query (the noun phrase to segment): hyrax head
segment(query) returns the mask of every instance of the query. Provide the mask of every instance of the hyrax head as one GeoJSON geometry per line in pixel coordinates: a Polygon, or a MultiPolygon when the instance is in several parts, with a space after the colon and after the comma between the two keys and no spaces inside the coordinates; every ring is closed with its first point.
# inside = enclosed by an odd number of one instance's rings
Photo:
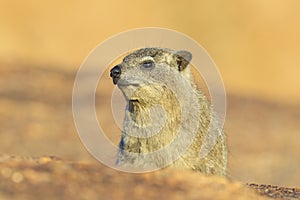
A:
{"type": "Polygon", "coordinates": [[[143,88],[143,96],[148,96],[149,95],[144,92],[148,90],[150,96],[154,96],[156,92],[154,91],[149,91],[152,89],[161,87],[168,84],[177,84],[176,81],[179,81],[177,76],[178,74],[184,79],[189,81],[191,77],[190,72],[188,65],[192,58],[192,54],[186,50],[174,51],[169,49],[159,48],[142,48],[126,56],[123,60],[123,62],[117,65],[111,69],[110,74],[111,78],[113,79],[113,83],[118,85],[127,100],[133,99],[138,97],[136,90],[143,88]]]}

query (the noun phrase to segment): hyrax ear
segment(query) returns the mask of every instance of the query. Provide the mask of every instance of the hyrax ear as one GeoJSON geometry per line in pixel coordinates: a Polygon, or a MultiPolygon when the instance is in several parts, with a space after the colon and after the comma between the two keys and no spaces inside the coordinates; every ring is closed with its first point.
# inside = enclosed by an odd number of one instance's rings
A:
{"type": "Polygon", "coordinates": [[[175,51],[174,54],[176,57],[176,61],[178,66],[178,70],[181,71],[185,69],[188,65],[192,59],[192,54],[190,52],[183,50],[178,50],[180,51],[175,51]]]}

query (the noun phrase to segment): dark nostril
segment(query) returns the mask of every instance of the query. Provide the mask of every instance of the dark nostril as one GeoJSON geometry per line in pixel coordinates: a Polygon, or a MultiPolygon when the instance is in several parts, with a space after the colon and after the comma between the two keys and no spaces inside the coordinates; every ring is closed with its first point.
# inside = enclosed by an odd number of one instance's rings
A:
{"type": "Polygon", "coordinates": [[[121,73],[121,69],[119,65],[117,65],[111,69],[110,73],[110,77],[115,78],[119,78],[119,77],[121,73]]]}

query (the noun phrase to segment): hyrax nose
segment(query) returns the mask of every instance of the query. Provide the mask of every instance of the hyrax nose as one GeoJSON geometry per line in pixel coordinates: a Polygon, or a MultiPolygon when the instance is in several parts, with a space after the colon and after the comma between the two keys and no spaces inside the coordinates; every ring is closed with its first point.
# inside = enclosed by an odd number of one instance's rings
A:
{"type": "Polygon", "coordinates": [[[111,69],[110,73],[110,77],[112,77],[114,85],[115,83],[116,85],[118,80],[119,80],[121,73],[121,69],[119,65],[117,65],[111,69]]]}

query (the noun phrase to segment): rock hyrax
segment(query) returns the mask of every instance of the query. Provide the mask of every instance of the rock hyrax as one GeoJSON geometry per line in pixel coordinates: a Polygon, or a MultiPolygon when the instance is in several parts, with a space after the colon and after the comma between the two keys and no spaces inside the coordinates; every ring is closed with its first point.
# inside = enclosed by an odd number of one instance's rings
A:
{"type": "Polygon", "coordinates": [[[121,139],[119,145],[117,164],[123,166],[129,166],[145,168],[156,168],[170,166],[181,169],[189,169],[199,171],[207,174],[226,175],[227,155],[226,138],[224,133],[218,125],[218,121],[214,116],[212,108],[204,95],[196,86],[193,80],[189,64],[192,58],[192,54],[187,51],[175,51],[163,48],[142,48],[126,56],[121,63],[115,66],[110,72],[114,84],[116,84],[123,93],[127,103],[121,139]],[[210,150],[204,157],[199,154],[204,141],[207,141],[206,137],[210,143],[215,143],[210,150]],[[214,142],[212,140],[210,135],[217,135],[214,142]],[[209,126],[211,131],[208,132],[209,126]]]}

